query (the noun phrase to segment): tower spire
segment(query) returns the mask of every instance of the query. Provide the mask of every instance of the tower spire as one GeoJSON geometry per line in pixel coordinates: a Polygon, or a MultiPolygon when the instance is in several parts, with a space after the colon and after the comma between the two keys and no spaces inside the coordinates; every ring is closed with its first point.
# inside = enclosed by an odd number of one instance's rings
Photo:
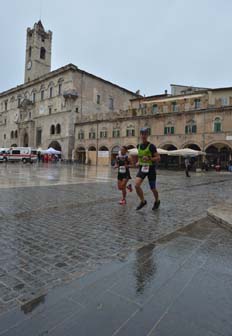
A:
{"type": "Polygon", "coordinates": [[[52,31],[45,31],[44,27],[40,19],[37,23],[35,23],[33,28],[28,28],[27,31],[26,58],[25,56],[25,82],[31,81],[44,75],[51,71],[51,57],[52,35],[52,31]]]}

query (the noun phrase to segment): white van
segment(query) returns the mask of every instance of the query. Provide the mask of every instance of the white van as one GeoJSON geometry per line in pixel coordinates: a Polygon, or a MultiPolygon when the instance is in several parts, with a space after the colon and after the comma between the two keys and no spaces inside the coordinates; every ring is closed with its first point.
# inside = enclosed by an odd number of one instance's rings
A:
{"type": "Polygon", "coordinates": [[[0,161],[6,161],[4,159],[5,155],[9,150],[9,148],[0,148],[0,161]]]}
{"type": "Polygon", "coordinates": [[[24,163],[28,163],[26,162],[32,163],[37,161],[37,150],[30,147],[13,147],[15,148],[11,148],[6,152],[7,153],[2,155],[4,156],[3,159],[5,161],[21,161],[24,163]]]}

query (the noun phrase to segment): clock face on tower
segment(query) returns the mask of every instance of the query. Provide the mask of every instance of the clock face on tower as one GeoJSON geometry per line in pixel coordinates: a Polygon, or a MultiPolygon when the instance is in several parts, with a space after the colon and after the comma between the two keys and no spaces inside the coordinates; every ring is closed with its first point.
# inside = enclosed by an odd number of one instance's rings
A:
{"type": "Polygon", "coordinates": [[[30,61],[28,61],[27,66],[27,70],[30,70],[32,66],[32,62],[30,61]]]}

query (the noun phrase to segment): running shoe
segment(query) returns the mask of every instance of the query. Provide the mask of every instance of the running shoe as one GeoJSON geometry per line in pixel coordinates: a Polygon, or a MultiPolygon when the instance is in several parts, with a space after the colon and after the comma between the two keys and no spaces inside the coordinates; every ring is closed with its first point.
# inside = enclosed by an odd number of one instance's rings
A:
{"type": "Polygon", "coordinates": [[[153,206],[152,210],[157,210],[159,208],[160,204],[160,200],[157,201],[156,200],[153,206]]]}
{"type": "Polygon", "coordinates": [[[147,202],[145,199],[143,203],[142,201],[137,207],[136,210],[139,210],[143,208],[147,203],[147,202]]]}
{"type": "Polygon", "coordinates": [[[124,199],[123,199],[119,201],[119,204],[124,205],[126,204],[126,200],[124,199]]]}
{"type": "Polygon", "coordinates": [[[131,192],[133,191],[132,185],[130,183],[127,187],[128,191],[131,192]]]}

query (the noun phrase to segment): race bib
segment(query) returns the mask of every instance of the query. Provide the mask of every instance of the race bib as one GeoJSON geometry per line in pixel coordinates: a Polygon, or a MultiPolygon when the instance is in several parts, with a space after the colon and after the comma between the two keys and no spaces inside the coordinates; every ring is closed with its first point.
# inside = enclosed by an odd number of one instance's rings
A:
{"type": "Polygon", "coordinates": [[[151,166],[147,165],[143,165],[141,169],[142,172],[145,173],[149,173],[149,167],[151,166]]]}
{"type": "Polygon", "coordinates": [[[119,169],[119,173],[124,173],[122,174],[126,173],[126,167],[124,166],[120,166],[119,169]]]}

